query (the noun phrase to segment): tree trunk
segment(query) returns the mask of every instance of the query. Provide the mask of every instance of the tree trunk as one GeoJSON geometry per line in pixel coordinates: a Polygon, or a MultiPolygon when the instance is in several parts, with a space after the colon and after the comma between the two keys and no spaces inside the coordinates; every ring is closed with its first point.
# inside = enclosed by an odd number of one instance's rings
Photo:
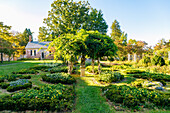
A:
{"type": "Polygon", "coordinates": [[[8,62],[10,62],[10,55],[8,58],[8,62]]]}
{"type": "Polygon", "coordinates": [[[99,76],[101,72],[100,65],[100,58],[98,58],[98,70],[99,76]]]}
{"type": "Polygon", "coordinates": [[[85,55],[82,55],[81,59],[81,63],[80,67],[81,71],[81,76],[85,76],[85,55]]]}
{"type": "Polygon", "coordinates": [[[72,74],[73,68],[73,62],[72,61],[68,61],[68,74],[72,74]]]}
{"type": "Polygon", "coordinates": [[[3,53],[1,51],[1,63],[3,63],[3,53]]]}
{"type": "Polygon", "coordinates": [[[92,59],[92,73],[95,74],[94,71],[94,59],[92,59]]]}
{"type": "Polygon", "coordinates": [[[71,63],[72,62],[68,61],[68,74],[71,74],[71,63]]]}

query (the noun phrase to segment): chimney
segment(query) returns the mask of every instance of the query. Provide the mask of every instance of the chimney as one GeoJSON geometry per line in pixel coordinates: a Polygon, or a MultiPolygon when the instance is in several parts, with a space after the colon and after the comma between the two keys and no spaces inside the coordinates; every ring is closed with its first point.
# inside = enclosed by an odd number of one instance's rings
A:
{"type": "Polygon", "coordinates": [[[29,35],[29,42],[32,42],[32,37],[33,36],[29,35]]]}

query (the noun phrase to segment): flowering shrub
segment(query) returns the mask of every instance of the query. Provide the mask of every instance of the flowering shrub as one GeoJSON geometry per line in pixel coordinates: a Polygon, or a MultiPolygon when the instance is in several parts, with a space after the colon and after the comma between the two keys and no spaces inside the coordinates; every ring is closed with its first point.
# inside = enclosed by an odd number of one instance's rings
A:
{"type": "Polygon", "coordinates": [[[11,86],[24,85],[25,83],[29,83],[30,82],[26,79],[19,79],[19,80],[11,82],[10,81],[10,86],[11,86]]]}
{"type": "Polygon", "coordinates": [[[123,85],[124,86],[109,85],[111,86],[104,87],[102,90],[103,92],[106,96],[109,99],[113,102],[122,104],[123,106],[127,106],[127,107],[136,109],[140,109],[142,106],[148,108],[149,106],[147,105],[153,105],[152,107],[156,106],[159,107],[167,108],[170,107],[170,105],[167,103],[170,103],[169,97],[165,96],[165,95],[155,91],[150,91],[146,89],[139,88],[127,86],[123,85]]]}
{"type": "Polygon", "coordinates": [[[76,82],[75,78],[70,75],[66,73],[57,73],[53,74],[50,74],[42,75],[43,82],[44,81],[52,83],[61,83],[68,84],[72,84],[76,82]]]}
{"type": "Polygon", "coordinates": [[[108,82],[112,83],[110,82],[115,82],[120,81],[125,78],[124,77],[124,76],[117,72],[113,72],[110,71],[106,72],[100,73],[102,74],[98,77],[100,77],[100,81],[108,82]]]}
{"type": "Polygon", "coordinates": [[[9,97],[1,97],[0,100],[0,110],[15,110],[19,111],[32,110],[38,110],[59,111],[65,111],[72,110],[74,104],[75,92],[73,86],[67,86],[60,84],[56,84],[58,85],[46,85],[42,87],[39,89],[32,89],[25,91],[23,91],[13,94],[9,97]]]}

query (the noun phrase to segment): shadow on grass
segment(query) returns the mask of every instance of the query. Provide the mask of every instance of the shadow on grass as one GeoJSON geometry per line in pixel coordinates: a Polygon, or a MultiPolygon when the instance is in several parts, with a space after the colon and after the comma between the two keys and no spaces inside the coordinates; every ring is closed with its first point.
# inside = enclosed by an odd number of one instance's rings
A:
{"type": "Polygon", "coordinates": [[[115,112],[113,108],[109,106],[109,104],[107,103],[105,98],[103,96],[102,98],[101,86],[97,86],[97,85],[93,83],[92,78],[93,77],[77,77],[76,95],[77,99],[76,98],[76,103],[75,110],[73,110],[73,113],[111,113],[115,112]]]}

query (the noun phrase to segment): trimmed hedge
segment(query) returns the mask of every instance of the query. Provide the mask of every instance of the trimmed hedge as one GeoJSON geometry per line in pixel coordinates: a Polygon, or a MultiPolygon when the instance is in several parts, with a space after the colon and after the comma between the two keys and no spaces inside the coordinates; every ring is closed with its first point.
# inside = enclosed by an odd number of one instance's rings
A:
{"type": "Polygon", "coordinates": [[[7,91],[12,92],[19,90],[30,88],[32,87],[32,82],[28,82],[30,83],[26,83],[23,85],[11,86],[7,87],[7,91]]]}
{"type": "Polygon", "coordinates": [[[37,70],[31,69],[23,69],[17,72],[11,72],[14,74],[37,74],[39,72],[37,70]]]}
{"type": "Polygon", "coordinates": [[[38,89],[31,89],[26,91],[22,91],[11,95],[9,96],[4,96],[0,98],[0,108],[1,112],[3,110],[24,111],[29,110],[35,111],[34,110],[42,111],[41,110],[55,111],[55,110],[59,112],[64,112],[72,110],[72,109],[74,105],[75,94],[75,90],[73,86],[67,86],[60,84],[56,84],[58,85],[46,85],[37,90],[38,89]]]}
{"type": "Polygon", "coordinates": [[[98,81],[110,82],[108,83],[120,81],[124,79],[124,76],[117,72],[113,72],[110,71],[106,72],[101,73],[101,75],[99,76],[100,80],[98,81]]]}
{"type": "Polygon", "coordinates": [[[54,83],[59,83],[68,84],[72,84],[76,82],[75,78],[70,75],[66,73],[55,73],[53,74],[48,74],[42,75],[42,80],[47,82],[54,83]]]}
{"type": "Polygon", "coordinates": [[[146,108],[153,108],[155,107],[169,109],[170,107],[170,100],[168,99],[169,97],[165,95],[155,91],[148,91],[150,90],[140,88],[132,87],[124,85],[123,86],[109,85],[111,86],[104,87],[102,90],[103,92],[109,100],[116,103],[120,103],[123,106],[138,110],[142,109],[143,107],[146,108]]]}

